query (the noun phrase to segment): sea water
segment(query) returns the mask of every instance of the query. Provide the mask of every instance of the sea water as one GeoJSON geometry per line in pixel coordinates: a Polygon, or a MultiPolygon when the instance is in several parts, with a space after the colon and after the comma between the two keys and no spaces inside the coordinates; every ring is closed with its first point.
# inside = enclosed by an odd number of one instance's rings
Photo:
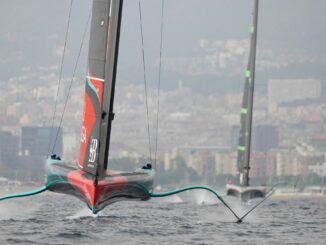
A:
{"type": "MultiPolygon", "coordinates": [[[[145,202],[120,202],[109,206],[97,216],[92,214],[83,203],[73,197],[57,194],[46,194],[20,199],[13,199],[0,202],[0,244],[154,244],[276,244],[326,244],[326,198],[280,199],[273,197],[265,202],[245,219],[240,225],[235,223],[236,219],[232,215],[220,202],[212,200],[212,196],[206,195],[201,192],[194,193],[175,196],[169,198],[155,199],[145,202]]],[[[245,213],[255,202],[245,205],[241,204],[235,199],[226,199],[239,214],[245,213]]]]}

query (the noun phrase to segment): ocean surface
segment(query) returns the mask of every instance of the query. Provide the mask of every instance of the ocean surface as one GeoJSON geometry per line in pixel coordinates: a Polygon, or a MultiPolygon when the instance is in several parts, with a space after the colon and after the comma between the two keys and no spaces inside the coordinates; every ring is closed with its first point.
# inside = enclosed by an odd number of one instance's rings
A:
{"type": "MultiPolygon", "coordinates": [[[[82,202],[72,197],[53,193],[18,199],[13,199],[0,202],[0,244],[123,244],[262,244],[326,244],[326,198],[279,198],[273,197],[265,202],[245,219],[243,223],[236,225],[234,216],[219,202],[215,201],[214,197],[203,191],[195,191],[172,197],[156,199],[144,202],[120,202],[109,206],[97,216],[92,215],[82,202]]],[[[243,206],[236,200],[229,197],[225,199],[240,215],[246,212],[257,200],[243,206]]]]}

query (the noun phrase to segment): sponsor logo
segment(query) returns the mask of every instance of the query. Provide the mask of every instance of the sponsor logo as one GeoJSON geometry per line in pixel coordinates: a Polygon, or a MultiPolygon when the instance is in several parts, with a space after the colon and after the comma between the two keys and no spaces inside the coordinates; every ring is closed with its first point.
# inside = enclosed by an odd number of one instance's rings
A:
{"type": "Polygon", "coordinates": [[[97,154],[98,140],[96,139],[92,139],[91,142],[89,150],[89,162],[94,163],[96,159],[97,154]]]}

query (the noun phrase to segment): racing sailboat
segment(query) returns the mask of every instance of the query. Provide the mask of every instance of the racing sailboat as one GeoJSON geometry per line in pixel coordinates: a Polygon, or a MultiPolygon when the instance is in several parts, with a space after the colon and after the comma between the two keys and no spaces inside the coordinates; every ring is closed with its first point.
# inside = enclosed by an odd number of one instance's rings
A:
{"type": "Polygon", "coordinates": [[[118,172],[108,168],[108,162],[111,126],[114,118],[113,107],[118,58],[120,30],[122,14],[123,0],[93,0],[88,62],[88,73],[86,80],[80,151],[79,163],[74,165],[65,162],[55,155],[48,158],[45,169],[45,179],[46,185],[50,191],[72,195],[77,197],[84,201],[91,210],[96,213],[103,209],[107,205],[114,202],[127,199],[135,199],[146,200],[150,198],[149,193],[152,188],[155,171],[149,163],[144,167],[133,172],[118,172]]]}
{"type": "MultiPolygon", "coordinates": [[[[236,219],[237,224],[241,222],[253,209],[241,217],[225,202],[221,195],[210,187],[198,185],[185,187],[172,191],[157,193],[153,193],[153,183],[155,172],[150,163],[132,172],[118,172],[109,168],[108,162],[111,126],[114,118],[113,107],[119,46],[119,41],[122,12],[123,0],[93,0],[88,62],[88,72],[86,79],[80,151],[79,163],[73,164],[69,163],[54,154],[47,159],[45,170],[45,185],[36,190],[0,197],[0,201],[11,199],[36,195],[48,190],[53,192],[62,193],[74,196],[82,200],[94,214],[99,212],[111,203],[123,200],[147,200],[152,197],[157,198],[175,195],[182,192],[198,189],[209,191],[229,210],[236,219]]],[[[162,5],[162,21],[163,17],[163,0],[162,5]]]]}
{"type": "Polygon", "coordinates": [[[252,126],[254,95],[255,71],[256,51],[258,19],[259,0],[254,0],[253,3],[252,22],[250,42],[249,62],[245,74],[245,82],[240,119],[240,127],[238,151],[237,163],[238,171],[238,184],[226,184],[227,195],[239,197],[243,202],[253,198],[262,197],[266,196],[266,188],[261,186],[250,186],[249,169],[250,171],[250,158],[251,136],[252,126]]]}

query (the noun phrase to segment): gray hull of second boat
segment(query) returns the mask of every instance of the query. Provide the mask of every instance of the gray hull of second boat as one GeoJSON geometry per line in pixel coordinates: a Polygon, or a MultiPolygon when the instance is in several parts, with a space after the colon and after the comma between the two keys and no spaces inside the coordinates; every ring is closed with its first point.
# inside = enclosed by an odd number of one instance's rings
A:
{"type": "Polygon", "coordinates": [[[258,198],[264,198],[266,195],[266,190],[267,190],[266,186],[242,186],[231,184],[227,184],[226,187],[226,194],[229,196],[233,196],[239,198],[241,201],[246,202],[251,199],[258,198]]]}

